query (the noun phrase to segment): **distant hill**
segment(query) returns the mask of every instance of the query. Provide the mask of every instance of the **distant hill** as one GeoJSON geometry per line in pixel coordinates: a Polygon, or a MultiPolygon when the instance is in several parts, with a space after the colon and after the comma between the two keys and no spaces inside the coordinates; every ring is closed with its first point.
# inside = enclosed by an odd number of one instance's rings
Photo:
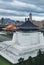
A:
{"type": "Polygon", "coordinates": [[[0,24],[1,26],[11,24],[17,25],[18,26],[23,24],[23,21],[16,20],[16,21],[9,18],[1,18],[0,20],[0,24]]]}
{"type": "Polygon", "coordinates": [[[11,23],[11,22],[15,22],[15,21],[9,18],[4,18],[4,21],[11,23]]]}
{"type": "Polygon", "coordinates": [[[11,24],[15,24],[15,21],[9,18],[1,18],[0,21],[0,25],[11,24]]]}
{"type": "Polygon", "coordinates": [[[3,19],[7,22],[13,22],[15,21],[9,18],[5,18],[3,19]]]}

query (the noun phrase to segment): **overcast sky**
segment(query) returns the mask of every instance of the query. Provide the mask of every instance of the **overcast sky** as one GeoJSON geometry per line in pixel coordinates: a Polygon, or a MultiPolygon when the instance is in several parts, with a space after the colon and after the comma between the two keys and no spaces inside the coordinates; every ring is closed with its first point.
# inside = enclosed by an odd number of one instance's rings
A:
{"type": "Polygon", "coordinates": [[[44,0],[0,0],[0,19],[2,17],[6,18],[4,17],[9,18],[16,20],[16,19],[19,20],[17,19],[21,20],[25,20],[23,19],[28,16],[30,12],[32,13],[33,17],[33,19],[37,20],[41,20],[44,19],[44,0]]]}

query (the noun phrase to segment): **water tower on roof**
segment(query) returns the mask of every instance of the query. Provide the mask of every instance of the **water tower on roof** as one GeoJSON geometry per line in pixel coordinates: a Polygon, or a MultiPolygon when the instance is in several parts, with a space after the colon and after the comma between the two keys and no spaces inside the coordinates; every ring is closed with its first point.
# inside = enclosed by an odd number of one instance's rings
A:
{"type": "Polygon", "coordinates": [[[31,11],[29,15],[30,21],[32,21],[32,15],[31,11]]]}

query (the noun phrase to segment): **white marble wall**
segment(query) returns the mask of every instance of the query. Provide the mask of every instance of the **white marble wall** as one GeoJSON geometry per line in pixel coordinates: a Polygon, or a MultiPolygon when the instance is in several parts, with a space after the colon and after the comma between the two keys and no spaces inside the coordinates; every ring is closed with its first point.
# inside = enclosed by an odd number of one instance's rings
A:
{"type": "Polygon", "coordinates": [[[37,44],[43,43],[44,41],[43,40],[44,38],[43,38],[43,33],[40,32],[33,32],[32,33],[30,32],[30,33],[22,33],[22,32],[16,32],[16,33],[14,33],[14,35],[13,35],[13,40],[12,41],[17,41],[19,44],[23,46],[28,46],[28,45],[37,45],[37,44]],[[15,34],[18,34],[15,36],[15,34]],[[17,37],[16,37],[17,36],[17,37]],[[16,39],[16,40],[15,40],[16,39]]]}
{"type": "Polygon", "coordinates": [[[0,49],[0,55],[7,59],[9,61],[12,63],[15,64],[15,63],[18,63],[18,60],[20,57],[23,57],[26,60],[29,56],[32,56],[33,57],[36,56],[39,49],[44,50],[44,37],[43,37],[43,33],[40,32],[28,32],[28,33],[24,33],[24,32],[17,32],[13,34],[13,38],[12,41],[6,41],[6,42],[3,42],[0,45],[1,49],[0,49]],[[1,50],[2,49],[2,50],[1,50]]]}

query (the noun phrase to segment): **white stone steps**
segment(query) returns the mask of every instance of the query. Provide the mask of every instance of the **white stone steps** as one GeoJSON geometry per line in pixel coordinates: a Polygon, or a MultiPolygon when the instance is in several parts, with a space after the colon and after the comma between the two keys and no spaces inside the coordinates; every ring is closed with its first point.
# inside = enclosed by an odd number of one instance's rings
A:
{"type": "Polygon", "coordinates": [[[0,52],[1,56],[2,56],[9,61],[14,64],[14,63],[18,63],[18,57],[11,53],[6,50],[4,50],[0,52]]]}

